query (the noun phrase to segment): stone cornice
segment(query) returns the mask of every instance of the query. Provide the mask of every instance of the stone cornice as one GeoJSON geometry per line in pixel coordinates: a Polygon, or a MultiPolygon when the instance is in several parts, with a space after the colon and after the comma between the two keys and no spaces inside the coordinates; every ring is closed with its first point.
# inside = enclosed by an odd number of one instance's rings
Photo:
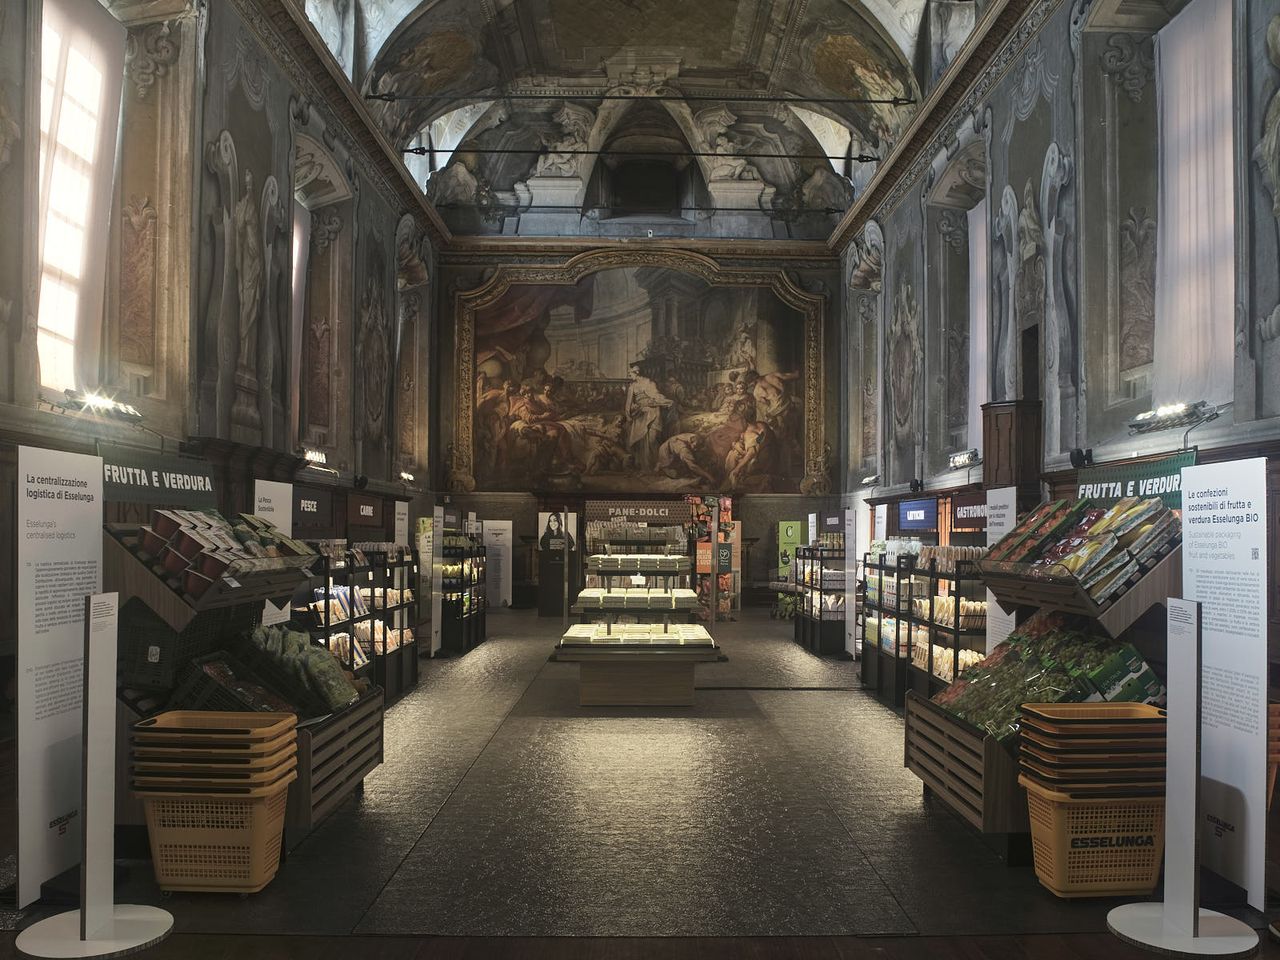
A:
{"type": "Polygon", "coordinates": [[[515,258],[548,257],[556,259],[602,248],[643,251],[654,250],[677,250],[695,252],[721,260],[808,261],[802,265],[832,268],[836,267],[834,255],[825,241],[785,241],[720,239],[559,237],[547,238],[517,237],[455,237],[448,247],[440,252],[441,265],[462,265],[479,262],[490,262],[495,258],[508,257],[515,258]]]}
{"type": "Polygon", "coordinates": [[[933,90],[862,195],[857,198],[827,241],[837,253],[855,238],[869,220],[894,207],[923,174],[945,140],[951,136],[960,117],[975,110],[1033,36],[1063,0],[997,0],[990,5],[968,41],[937,87],[933,90]]]}
{"type": "Polygon", "coordinates": [[[228,0],[303,96],[308,98],[316,109],[334,119],[333,127],[345,130],[350,138],[351,152],[362,173],[394,208],[413,210],[419,214],[436,247],[443,247],[452,240],[452,234],[406,170],[397,151],[386,137],[307,19],[300,0],[228,0]]]}

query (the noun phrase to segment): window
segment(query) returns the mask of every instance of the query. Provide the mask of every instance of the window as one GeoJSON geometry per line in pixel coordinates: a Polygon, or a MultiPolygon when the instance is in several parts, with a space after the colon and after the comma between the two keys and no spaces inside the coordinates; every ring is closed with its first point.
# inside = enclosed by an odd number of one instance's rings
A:
{"type": "Polygon", "coordinates": [[[1159,90],[1159,206],[1156,272],[1153,406],[1205,400],[1218,405],[1231,401],[1234,394],[1234,122],[1231,0],[1194,0],[1157,35],[1156,49],[1159,90]]]}
{"type": "Polygon", "coordinates": [[[37,345],[42,385],[57,391],[95,386],[108,238],[108,215],[114,170],[126,31],[94,0],[44,0],[41,61],[40,172],[39,188],[40,262],[37,345]]]}

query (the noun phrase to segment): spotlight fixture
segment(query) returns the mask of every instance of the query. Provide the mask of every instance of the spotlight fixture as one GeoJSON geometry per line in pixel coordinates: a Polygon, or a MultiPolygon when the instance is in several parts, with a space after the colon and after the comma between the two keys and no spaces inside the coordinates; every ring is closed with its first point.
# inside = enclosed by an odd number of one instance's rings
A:
{"type": "Polygon", "coordinates": [[[402,470],[399,474],[400,480],[405,483],[410,483],[414,482],[415,478],[413,474],[407,471],[402,470]]]}
{"type": "Polygon", "coordinates": [[[880,474],[873,474],[862,478],[861,483],[862,486],[874,486],[879,484],[880,480],[880,474]]]}
{"type": "Polygon", "coordinates": [[[310,447],[303,447],[303,458],[308,464],[322,466],[327,464],[327,456],[324,451],[310,447]]]}
{"type": "Polygon", "coordinates": [[[1138,415],[1128,422],[1130,435],[1146,434],[1177,427],[1194,427],[1218,418],[1218,408],[1201,399],[1192,403],[1182,402],[1161,406],[1138,415]]]}
{"type": "Polygon", "coordinates": [[[359,490],[363,490],[368,487],[369,479],[367,475],[355,475],[353,482],[354,489],[359,490]]]}
{"type": "Polygon", "coordinates": [[[1092,448],[1083,449],[1079,448],[1073,448],[1070,453],[1070,462],[1072,467],[1076,469],[1080,469],[1084,467],[1093,465],[1093,453],[1092,448]]]}
{"type": "Polygon", "coordinates": [[[80,411],[85,411],[98,415],[135,423],[142,421],[143,415],[133,406],[90,391],[77,391],[68,389],[64,392],[69,406],[80,411]]]}
{"type": "Polygon", "coordinates": [[[910,482],[909,486],[910,492],[915,493],[921,492],[923,490],[924,484],[923,480],[918,478],[913,478],[910,482]]]}
{"type": "Polygon", "coordinates": [[[954,453],[949,456],[949,467],[953,470],[961,469],[973,466],[981,462],[981,455],[975,447],[968,450],[954,453]]]}

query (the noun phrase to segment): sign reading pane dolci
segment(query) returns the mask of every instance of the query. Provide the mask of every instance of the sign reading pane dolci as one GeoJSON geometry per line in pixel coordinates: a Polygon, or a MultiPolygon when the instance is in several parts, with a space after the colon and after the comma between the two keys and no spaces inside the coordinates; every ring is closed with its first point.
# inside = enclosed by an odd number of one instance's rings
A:
{"type": "Polygon", "coordinates": [[[648,523],[658,525],[686,524],[690,521],[691,512],[688,504],[682,499],[665,501],[587,501],[585,512],[587,521],[618,521],[648,523]]]}

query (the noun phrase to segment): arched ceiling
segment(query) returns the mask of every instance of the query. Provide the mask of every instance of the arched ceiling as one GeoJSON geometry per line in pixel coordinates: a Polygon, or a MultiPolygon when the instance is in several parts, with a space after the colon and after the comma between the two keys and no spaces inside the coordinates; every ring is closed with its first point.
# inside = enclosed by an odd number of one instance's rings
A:
{"type": "MultiPolygon", "coordinates": [[[[916,68],[924,0],[360,0],[368,61],[363,72],[362,92],[414,99],[372,104],[389,134],[403,146],[436,117],[478,98],[492,99],[504,93],[539,92],[590,98],[621,86],[646,88],[658,81],[691,98],[722,97],[736,113],[745,98],[796,97],[835,101],[920,97],[916,68]]],[[[860,141],[887,148],[911,116],[914,106],[834,102],[802,105],[851,129],[860,141]]]]}

